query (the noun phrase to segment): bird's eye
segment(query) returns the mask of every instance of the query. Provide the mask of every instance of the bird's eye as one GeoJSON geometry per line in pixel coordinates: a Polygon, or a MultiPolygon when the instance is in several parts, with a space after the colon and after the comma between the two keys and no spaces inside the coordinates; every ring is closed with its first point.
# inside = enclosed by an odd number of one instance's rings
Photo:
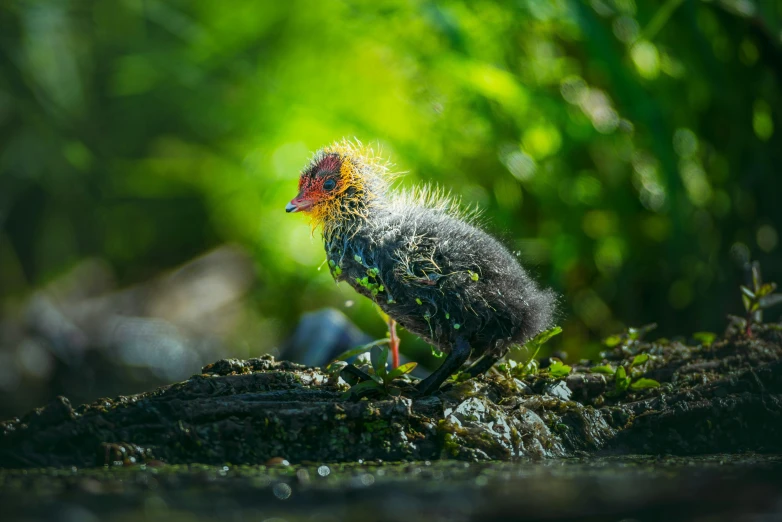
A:
{"type": "Polygon", "coordinates": [[[333,190],[336,186],[336,181],[333,179],[329,179],[327,180],[326,180],[323,186],[325,190],[329,191],[333,190]]]}

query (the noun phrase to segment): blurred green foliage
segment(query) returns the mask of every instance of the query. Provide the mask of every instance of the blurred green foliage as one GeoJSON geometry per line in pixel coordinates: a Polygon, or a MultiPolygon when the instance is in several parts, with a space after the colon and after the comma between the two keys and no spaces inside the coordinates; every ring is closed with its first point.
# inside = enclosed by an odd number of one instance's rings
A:
{"type": "MultiPolygon", "coordinates": [[[[410,171],[403,184],[432,181],[485,208],[488,226],[535,268],[541,279],[561,292],[564,331],[559,344],[573,354],[626,325],[658,321],[662,335],[722,329],[725,313],[740,311],[741,264],[759,258],[770,281],[782,279],[779,251],[782,79],[782,2],[762,0],[422,1],[292,0],[284,2],[180,0],[7,0],[0,10],[0,299],[10,303],[89,255],[108,259],[124,284],[139,281],[223,242],[240,243],[255,255],[258,279],[253,305],[272,327],[258,346],[272,346],[291,329],[303,311],[356,298],[348,287],[335,287],[322,263],[322,247],[299,216],[285,215],[284,206],[294,195],[299,170],[314,149],[347,135],[378,142],[401,170],[410,171]]],[[[385,327],[364,299],[346,312],[368,330],[380,335],[385,327]]]]}

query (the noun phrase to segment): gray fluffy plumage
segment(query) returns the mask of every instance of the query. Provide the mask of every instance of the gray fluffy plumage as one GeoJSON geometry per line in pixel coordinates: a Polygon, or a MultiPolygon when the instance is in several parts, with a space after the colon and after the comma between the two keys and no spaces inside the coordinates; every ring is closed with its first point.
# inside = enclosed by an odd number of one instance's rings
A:
{"type": "Polygon", "coordinates": [[[501,356],[513,345],[522,343],[552,325],[556,296],[551,290],[543,289],[533,280],[519,262],[501,243],[452,209],[447,200],[429,197],[402,197],[389,199],[388,204],[374,205],[366,219],[352,227],[349,234],[325,239],[330,266],[341,268],[341,275],[334,274],[337,280],[345,280],[360,293],[376,301],[380,308],[407,330],[421,337],[447,354],[460,336],[472,347],[473,358],[486,354],[501,356]]]}

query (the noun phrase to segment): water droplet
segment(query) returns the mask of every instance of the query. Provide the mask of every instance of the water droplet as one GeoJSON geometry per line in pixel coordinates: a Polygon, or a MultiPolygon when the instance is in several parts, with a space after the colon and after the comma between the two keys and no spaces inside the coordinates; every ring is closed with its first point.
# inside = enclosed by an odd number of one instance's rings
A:
{"type": "Polygon", "coordinates": [[[274,496],[281,500],[286,500],[290,497],[292,493],[292,489],[288,484],[280,482],[274,485],[272,489],[274,496]]]}

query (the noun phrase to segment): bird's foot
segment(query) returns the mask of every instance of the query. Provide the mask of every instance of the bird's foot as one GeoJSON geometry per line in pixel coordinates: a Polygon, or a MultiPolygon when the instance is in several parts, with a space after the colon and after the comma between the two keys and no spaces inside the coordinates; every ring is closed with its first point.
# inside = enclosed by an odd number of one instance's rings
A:
{"type": "Polygon", "coordinates": [[[443,362],[440,367],[425,379],[419,382],[416,387],[418,391],[418,396],[425,396],[430,395],[438,391],[445,380],[453,374],[464,364],[471,354],[471,348],[465,339],[460,338],[453,345],[450,352],[443,362]]]}

